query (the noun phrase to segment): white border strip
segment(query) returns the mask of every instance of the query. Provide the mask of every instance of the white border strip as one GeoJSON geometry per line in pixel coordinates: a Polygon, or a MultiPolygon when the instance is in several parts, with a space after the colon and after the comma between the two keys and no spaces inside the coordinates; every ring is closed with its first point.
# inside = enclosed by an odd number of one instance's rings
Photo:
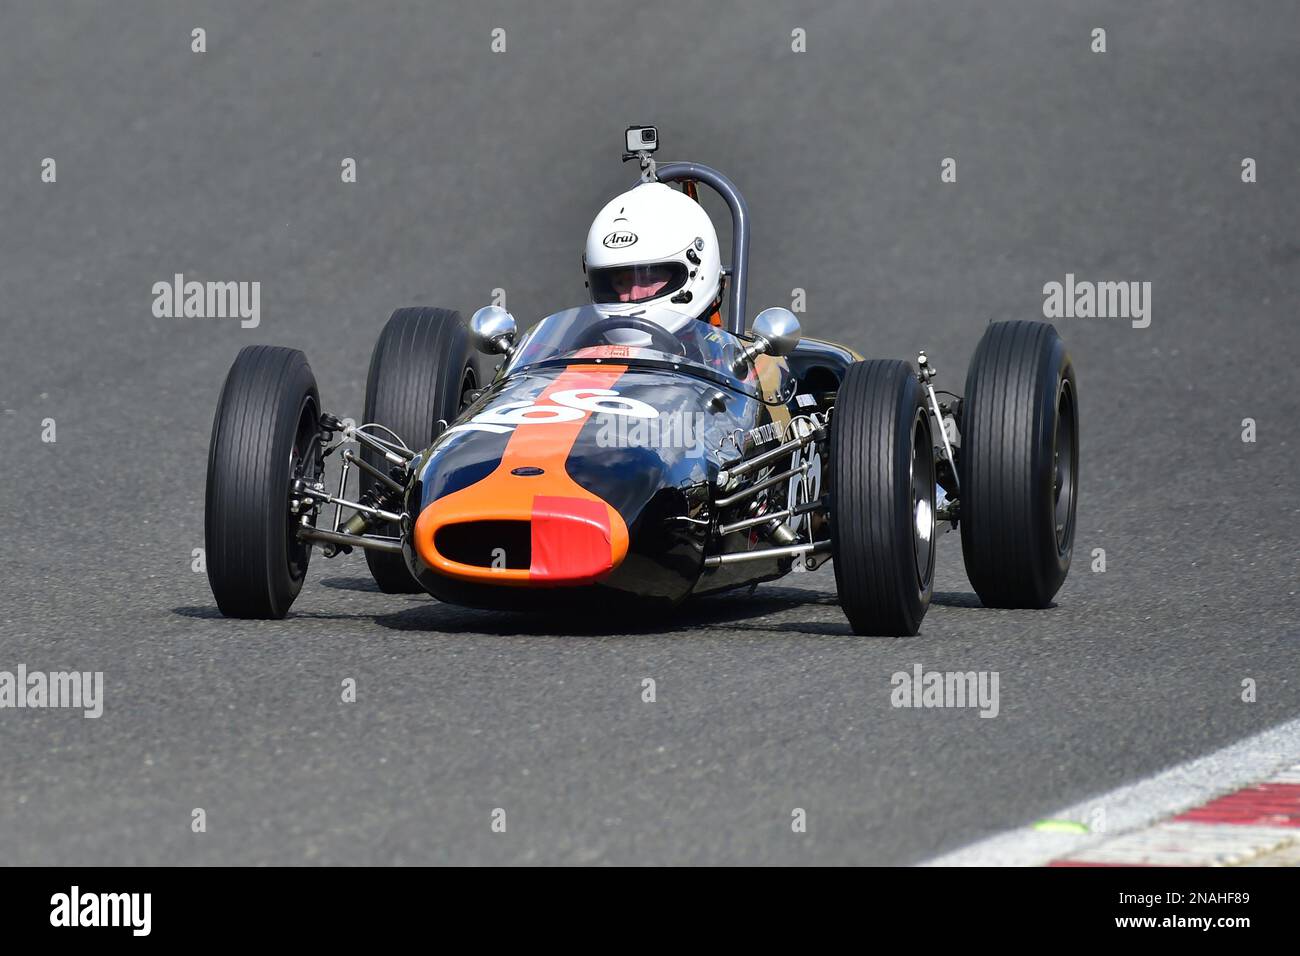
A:
{"type": "Polygon", "coordinates": [[[1098,846],[1087,849],[1079,859],[1069,858],[1071,862],[1087,865],[1156,866],[1229,866],[1250,863],[1268,863],[1269,859],[1292,848],[1300,839],[1300,828],[1251,824],[1164,821],[1143,829],[1113,837],[1098,846]]]}
{"type": "Polygon", "coordinates": [[[1098,833],[1065,833],[1036,831],[1030,825],[997,835],[922,863],[926,866],[1039,866],[1064,856],[1073,855],[1124,832],[1142,827],[1256,782],[1300,762],[1300,717],[1217,751],[1176,766],[1141,781],[1121,787],[1044,816],[1045,819],[1087,822],[1098,807],[1104,811],[1106,831],[1098,833]]]}

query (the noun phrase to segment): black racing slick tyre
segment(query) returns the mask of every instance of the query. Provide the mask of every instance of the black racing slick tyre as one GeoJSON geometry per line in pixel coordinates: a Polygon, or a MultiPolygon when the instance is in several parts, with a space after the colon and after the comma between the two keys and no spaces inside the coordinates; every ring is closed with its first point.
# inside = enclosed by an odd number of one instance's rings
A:
{"type": "Polygon", "coordinates": [[[896,636],[917,634],[931,599],[935,561],[934,523],[935,491],[934,459],[930,420],[915,369],[902,360],[869,360],[850,365],[838,391],[831,419],[830,472],[832,555],[840,604],[855,634],[896,636]]]}
{"type": "Polygon", "coordinates": [[[304,354],[297,350],[266,346],[249,346],[239,351],[221,392],[211,434],[205,501],[205,562],[211,588],[221,613],[229,618],[282,619],[300,591],[310,556],[311,546],[298,540],[296,530],[299,520],[290,510],[291,486],[295,479],[317,480],[322,472],[319,441],[320,403],[316,380],[304,354]]]}
{"type": "MultiPolygon", "coordinates": [[[[466,404],[470,393],[476,386],[470,338],[458,312],[438,308],[418,307],[397,309],[386,324],[373,351],[367,379],[364,420],[390,429],[413,450],[420,451],[431,445],[438,432],[440,420],[450,424],[466,404]]],[[[366,551],[366,558],[371,574],[382,591],[389,593],[413,593],[422,591],[399,554],[366,551]]],[[[368,463],[386,472],[392,467],[381,454],[363,445],[361,456],[368,463]]],[[[361,485],[363,496],[377,481],[362,472],[361,485]]],[[[378,533],[396,536],[400,530],[392,524],[380,526],[378,533]]],[[[377,437],[392,439],[380,430],[377,437]]]]}
{"type": "Polygon", "coordinates": [[[975,350],[967,376],[961,435],[960,520],[963,556],[968,578],[985,606],[1008,608],[1046,608],[1067,578],[1073,548],[1078,474],[1078,419],[1077,388],[1071,358],[1053,325],[1030,320],[990,324],[975,350]]]}

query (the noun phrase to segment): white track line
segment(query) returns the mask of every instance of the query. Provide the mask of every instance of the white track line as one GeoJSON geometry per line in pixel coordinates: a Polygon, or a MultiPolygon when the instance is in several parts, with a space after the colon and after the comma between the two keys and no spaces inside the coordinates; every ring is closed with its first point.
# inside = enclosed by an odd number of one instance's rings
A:
{"type": "Polygon", "coordinates": [[[1268,777],[1300,762],[1300,717],[1220,750],[1044,816],[1043,819],[1089,822],[1099,807],[1104,812],[1105,832],[1072,833],[1044,832],[1032,829],[1032,821],[1018,829],[999,834],[925,862],[925,866],[1038,866],[1066,855],[1077,856],[1079,852],[1128,831],[1142,827],[1268,777]]]}

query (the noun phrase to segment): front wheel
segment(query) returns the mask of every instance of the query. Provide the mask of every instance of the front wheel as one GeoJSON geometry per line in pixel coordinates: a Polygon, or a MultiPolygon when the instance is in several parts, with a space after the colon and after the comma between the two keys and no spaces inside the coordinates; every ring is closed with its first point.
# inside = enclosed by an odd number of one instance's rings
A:
{"type": "Polygon", "coordinates": [[[932,595],[935,560],[934,523],[935,491],[934,459],[930,421],[915,371],[905,361],[871,360],[851,364],[839,389],[831,419],[830,472],[832,551],[839,601],[855,633],[865,635],[912,635],[918,632],[932,595]]]}
{"type": "MultiPolygon", "coordinates": [[[[420,451],[430,446],[438,433],[438,421],[450,424],[465,406],[476,384],[468,332],[458,312],[438,308],[414,307],[397,309],[387,322],[374,348],[368,374],[365,402],[365,421],[379,424],[396,433],[412,450],[420,451]]],[[[412,576],[401,555],[367,550],[365,556],[374,581],[385,593],[417,593],[423,590],[412,576]]],[[[363,446],[361,457],[374,467],[387,470],[390,466],[378,452],[363,446]]],[[[363,473],[360,480],[363,494],[372,491],[376,480],[363,473]]],[[[382,525],[381,531],[392,536],[400,533],[396,525],[382,525]]]]}
{"type": "Polygon", "coordinates": [[[1048,606],[1068,575],[1074,541],[1078,464],[1078,398],[1073,365],[1056,328],[1044,322],[1015,321],[991,324],[973,354],[967,380],[963,417],[960,516],[963,556],[968,578],[986,607],[1041,608],[1048,606]]]}
{"type": "Polygon", "coordinates": [[[304,354],[296,349],[249,345],[240,351],[223,386],[211,434],[205,502],[205,560],[211,588],[221,613],[230,618],[283,619],[301,588],[310,556],[310,546],[297,538],[298,517],[290,510],[290,492],[294,480],[317,481],[323,471],[318,440],[320,403],[316,381],[304,354]]]}

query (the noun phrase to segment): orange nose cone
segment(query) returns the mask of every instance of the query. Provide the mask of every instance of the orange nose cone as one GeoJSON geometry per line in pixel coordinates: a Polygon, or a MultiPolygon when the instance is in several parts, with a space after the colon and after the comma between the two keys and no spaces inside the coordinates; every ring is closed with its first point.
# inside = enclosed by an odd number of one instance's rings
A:
{"type": "Polygon", "coordinates": [[[425,563],[438,572],[458,579],[487,583],[541,587],[554,586],[574,586],[595,583],[619,566],[626,556],[629,535],[620,514],[604,502],[593,497],[533,495],[526,511],[501,505],[484,510],[464,511],[453,495],[428,505],[417,519],[413,535],[414,548],[425,563]],[[458,555],[444,555],[435,544],[438,530],[452,524],[481,525],[486,529],[502,521],[528,523],[527,567],[496,567],[458,560],[458,555]]]}
{"type": "MultiPolygon", "coordinates": [[[[462,580],[522,586],[562,586],[594,583],[620,565],[628,550],[628,528],[618,511],[567,475],[568,455],[588,419],[590,412],[577,419],[553,423],[519,422],[496,469],[483,479],[430,503],[417,518],[413,536],[415,550],[430,569],[462,580]],[[450,524],[472,524],[482,522],[528,522],[527,559],[507,553],[506,567],[480,566],[440,552],[436,540],[437,530],[450,524]]],[[[608,389],[626,372],[626,365],[574,365],[564,370],[536,400],[545,404],[553,392],[608,389]]],[[[484,524],[484,535],[490,535],[490,526],[484,524]]]]}

